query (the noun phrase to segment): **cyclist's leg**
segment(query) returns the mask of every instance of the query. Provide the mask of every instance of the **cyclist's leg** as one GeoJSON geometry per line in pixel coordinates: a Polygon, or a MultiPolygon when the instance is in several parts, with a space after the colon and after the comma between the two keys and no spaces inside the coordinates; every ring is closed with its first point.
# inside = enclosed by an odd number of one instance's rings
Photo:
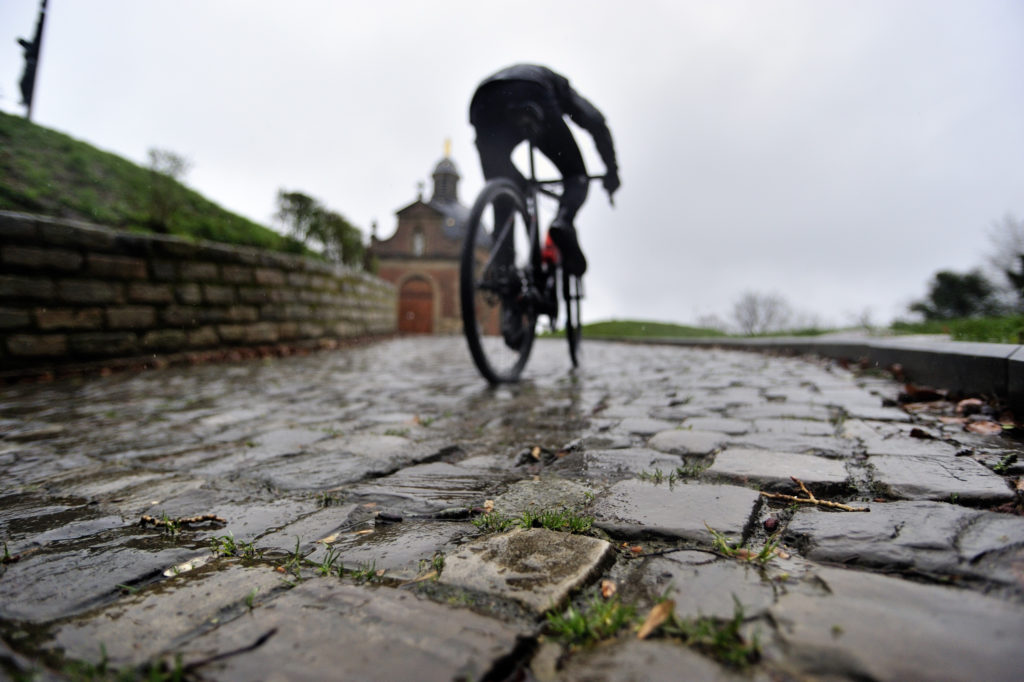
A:
{"type": "MultiPolygon", "coordinates": [[[[525,191],[526,180],[512,162],[511,155],[513,150],[523,139],[516,131],[502,124],[501,120],[491,121],[485,120],[477,124],[476,143],[485,180],[503,177],[512,180],[521,191],[525,191]]],[[[515,255],[512,242],[505,242],[500,245],[497,255],[498,264],[509,266],[513,264],[515,255]]],[[[513,208],[508,202],[497,202],[494,208],[494,217],[495,225],[501,225],[507,220],[513,208]]]]}
{"type": "Polygon", "coordinates": [[[536,142],[537,148],[556,165],[563,177],[563,193],[556,217],[551,226],[550,234],[562,253],[564,266],[572,274],[581,276],[586,269],[586,260],[580,248],[573,223],[575,216],[587,197],[589,186],[586,169],[580,151],[572,134],[560,115],[557,119],[552,119],[542,135],[536,142]]]}
{"type": "MultiPolygon", "coordinates": [[[[526,186],[526,180],[514,165],[511,158],[512,151],[523,139],[520,133],[505,122],[503,109],[484,108],[482,113],[477,111],[475,116],[477,135],[476,142],[485,179],[489,180],[498,177],[510,179],[523,191],[526,186]]],[[[523,313],[517,300],[502,300],[501,311],[501,330],[507,347],[517,349],[522,345],[526,332],[524,328],[523,313]]],[[[508,233],[507,238],[498,243],[494,252],[494,265],[498,268],[512,269],[515,265],[515,251],[514,234],[508,233]]],[[[505,225],[512,215],[513,205],[509,199],[496,199],[493,208],[493,218],[496,228],[495,237],[500,236],[496,226],[505,225]]]]}

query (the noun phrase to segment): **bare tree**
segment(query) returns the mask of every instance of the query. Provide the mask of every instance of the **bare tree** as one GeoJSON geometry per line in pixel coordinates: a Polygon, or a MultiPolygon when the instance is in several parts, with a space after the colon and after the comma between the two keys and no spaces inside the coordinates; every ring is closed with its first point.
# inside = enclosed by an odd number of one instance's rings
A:
{"type": "Polygon", "coordinates": [[[785,327],[792,315],[792,310],[784,298],[777,294],[759,294],[755,292],[746,292],[735,302],[733,310],[733,319],[743,333],[749,335],[779,330],[785,327]]]}
{"type": "Polygon", "coordinates": [[[1014,215],[1007,213],[1001,221],[994,222],[989,232],[989,238],[993,248],[987,259],[991,272],[991,278],[997,289],[996,294],[1001,302],[1007,307],[1019,312],[1024,312],[1024,245],[1024,220],[1017,220],[1014,215]]]}
{"type": "Polygon", "coordinates": [[[1011,214],[1007,213],[1000,221],[994,221],[989,231],[989,237],[993,250],[987,260],[994,269],[1000,272],[1016,267],[1019,254],[1024,254],[1024,220],[1018,220],[1011,214]]]}
{"type": "Polygon", "coordinates": [[[148,150],[150,176],[150,209],[149,222],[152,229],[165,233],[170,231],[170,220],[181,205],[184,193],[181,183],[191,164],[186,158],[171,151],[152,148],[148,150]]]}

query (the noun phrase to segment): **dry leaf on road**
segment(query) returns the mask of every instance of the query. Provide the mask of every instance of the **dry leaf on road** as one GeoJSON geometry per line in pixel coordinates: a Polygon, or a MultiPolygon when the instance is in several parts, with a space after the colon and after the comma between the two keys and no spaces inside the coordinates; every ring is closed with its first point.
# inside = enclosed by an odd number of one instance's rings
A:
{"type": "Polygon", "coordinates": [[[675,604],[673,600],[666,600],[654,606],[648,614],[643,624],[637,634],[637,639],[644,639],[647,637],[663,623],[667,620],[674,610],[675,604]]]}
{"type": "Polygon", "coordinates": [[[980,435],[993,435],[1002,434],[1003,428],[1001,424],[995,422],[983,421],[970,422],[965,426],[965,430],[980,435]]]}

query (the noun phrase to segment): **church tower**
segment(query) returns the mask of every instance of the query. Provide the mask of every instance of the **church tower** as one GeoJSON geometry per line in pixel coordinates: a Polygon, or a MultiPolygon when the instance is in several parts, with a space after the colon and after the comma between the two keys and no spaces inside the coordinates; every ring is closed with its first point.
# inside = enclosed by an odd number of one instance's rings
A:
{"type": "Polygon", "coordinates": [[[400,333],[419,333],[452,334],[461,332],[461,316],[458,297],[459,264],[469,210],[458,199],[459,171],[450,156],[450,146],[446,142],[445,155],[436,165],[432,174],[433,186],[430,201],[424,201],[422,191],[414,202],[397,211],[397,224],[394,234],[385,240],[372,235],[369,251],[377,259],[379,276],[398,286],[398,328],[400,333]]]}

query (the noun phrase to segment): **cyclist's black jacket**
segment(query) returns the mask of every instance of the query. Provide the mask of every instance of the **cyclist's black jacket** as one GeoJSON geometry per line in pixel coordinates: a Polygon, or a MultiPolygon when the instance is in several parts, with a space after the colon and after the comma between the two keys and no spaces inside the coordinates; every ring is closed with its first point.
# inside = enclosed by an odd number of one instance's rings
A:
{"type": "Polygon", "coordinates": [[[612,137],[602,114],[597,108],[573,89],[566,78],[544,66],[529,64],[518,64],[506,68],[485,79],[478,87],[470,106],[470,121],[475,126],[478,122],[474,115],[477,96],[490,84],[505,81],[525,81],[541,85],[550,98],[548,104],[555,105],[556,110],[568,115],[575,123],[585,129],[593,138],[598,151],[607,170],[612,172],[617,171],[617,165],[612,137]]]}

